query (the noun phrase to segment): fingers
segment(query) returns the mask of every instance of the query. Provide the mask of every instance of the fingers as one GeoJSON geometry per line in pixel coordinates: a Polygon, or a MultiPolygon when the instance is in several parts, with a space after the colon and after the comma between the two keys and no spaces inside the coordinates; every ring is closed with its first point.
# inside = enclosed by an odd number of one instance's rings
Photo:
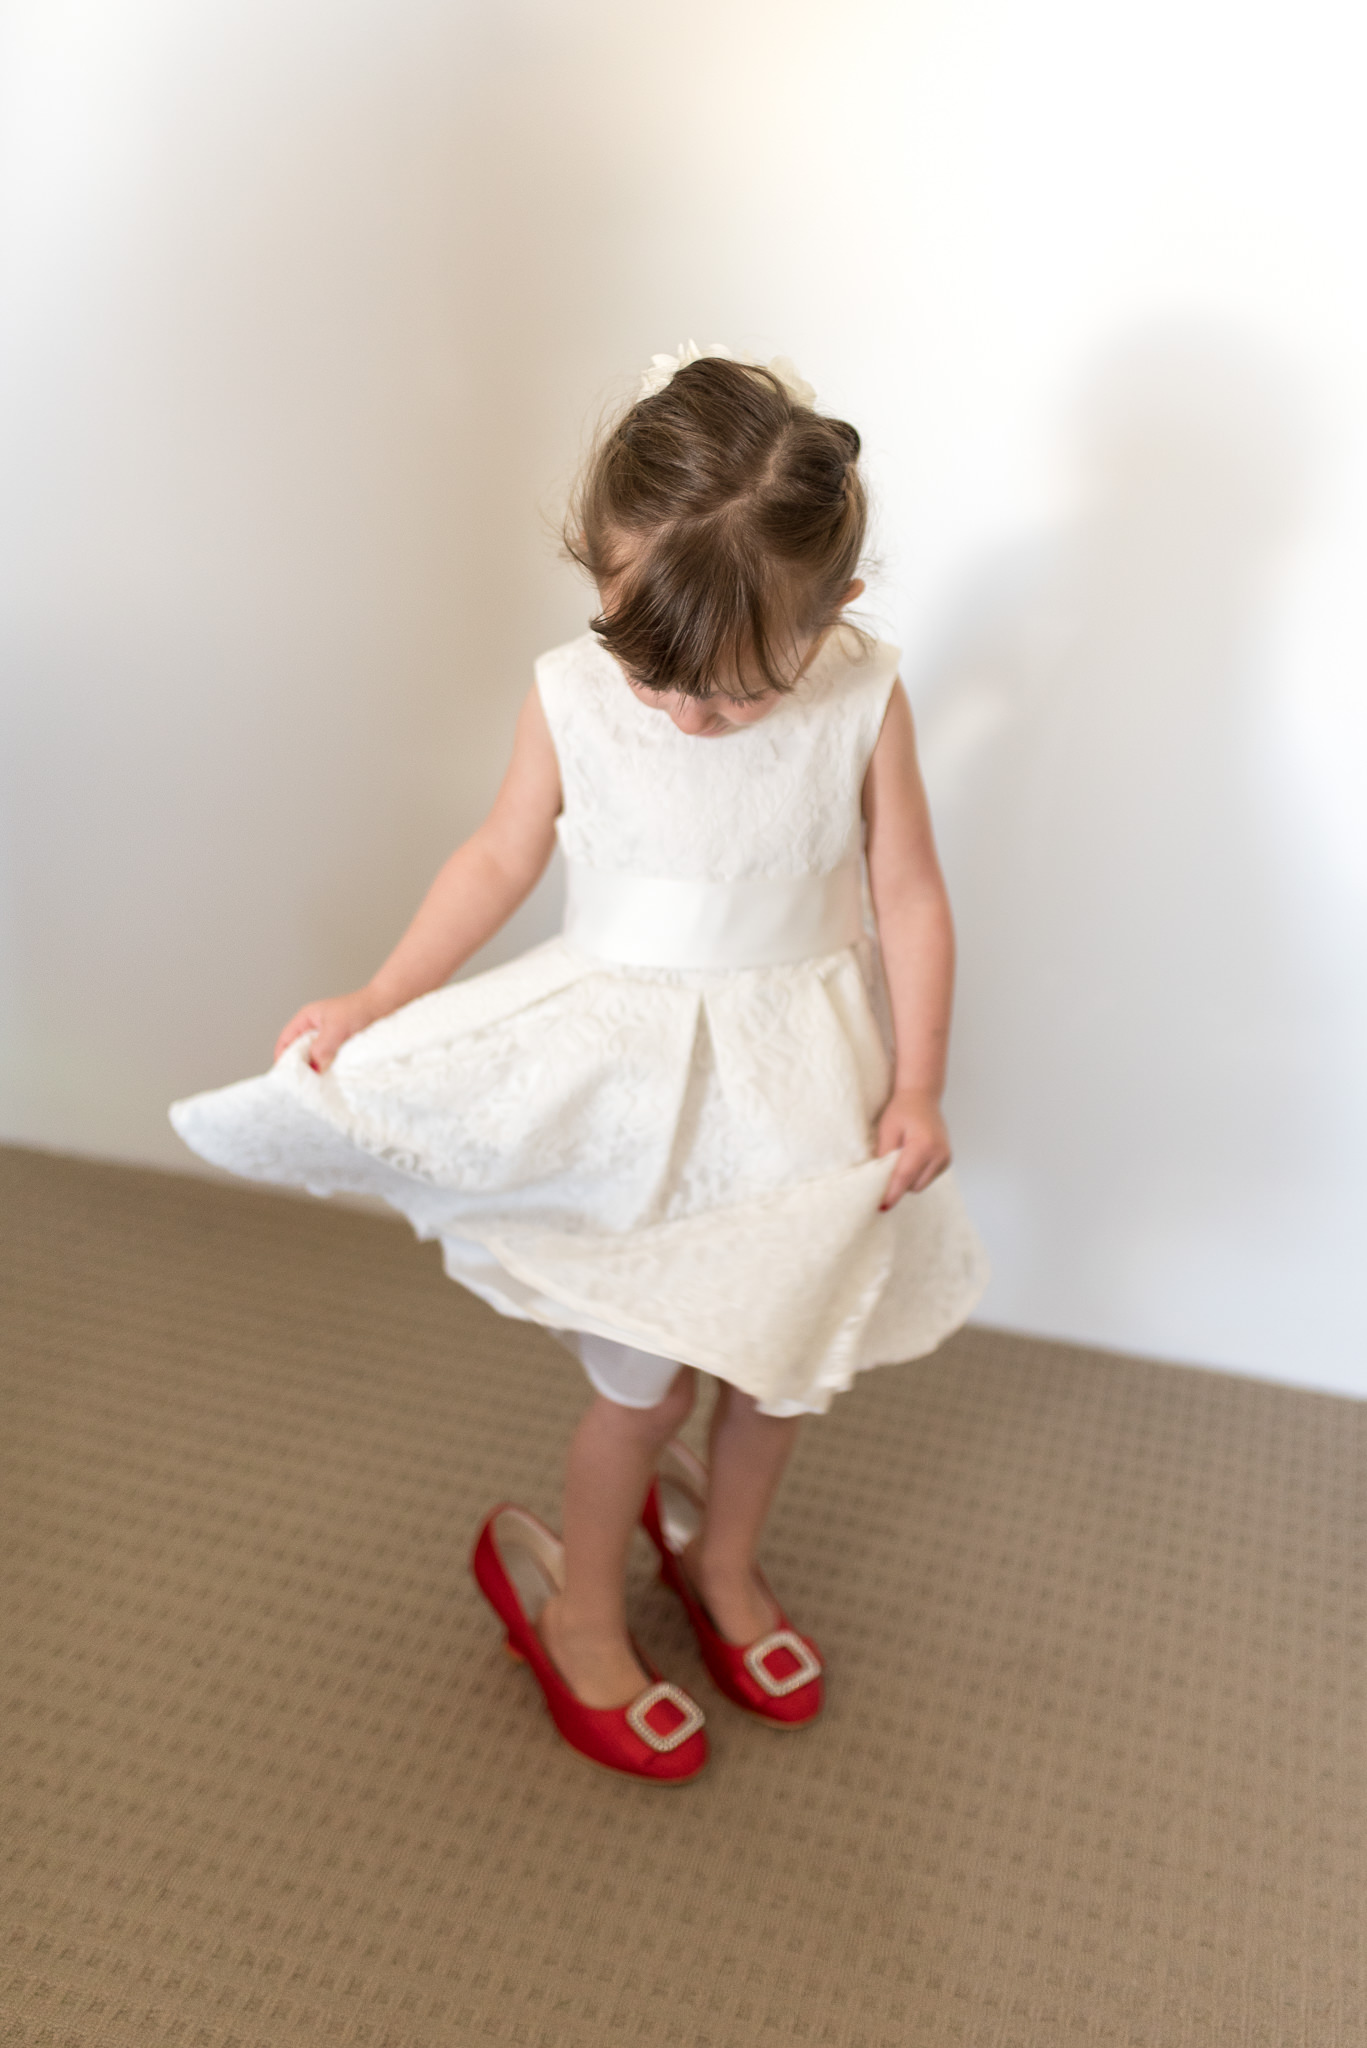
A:
{"type": "Polygon", "coordinates": [[[880,1208],[884,1211],[891,1209],[908,1190],[911,1184],[911,1171],[904,1157],[899,1162],[891,1177],[880,1208]]]}
{"type": "Polygon", "coordinates": [[[910,1191],[914,1193],[924,1192],[948,1167],[951,1162],[950,1153],[946,1150],[937,1150],[925,1163],[910,1183],[910,1191]]]}
{"type": "Polygon", "coordinates": [[[332,1066],[341,1048],[362,1025],[354,1013],[339,1005],[324,1010],[320,1017],[316,1035],[308,1054],[309,1064],[318,1073],[324,1073],[332,1066]]]}
{"type": "Polygon", "coordinates": [[[290,1044],[307,1031],[316,1027],[317,1020],[308,1009],[297,1013],[282,1030],[276,1042],[272,1059],[277,1061],[290,1044]]]}
{"type": "Polygon", "coordinates": [[[288,1046],[307,1033],[314,1034],[313,1043],[308,1049],[308,1063],[315,1072],[323,1073],[332,1065],[342,1045],[374,1017],[374,1008],[357,996],[342,998],[331,998],[305,1005],[286,1025],[277,1040],[274,1057],[277,1061],[288,1046]]]}
{"type": "Polygon", "coordinates": [[[885,1211],[891,1208],[908,1192],[920,1194],[950,1165],[951,1156],[947,1148],[941,1145],[928,1147],[908,1145],[902,1148],[902,1153],[890,1179],[881,1207],[885,1211]]]}
{"type": "Polygon", "coordinates": [[[330,1033],[320,1030],[308,1056],[310,1066],[318,1073],[326,1072],[333,1062],[347,1034],[334,1032],[330,1033]]]}
{"type": "Polygon", "coordinates": [[[338,1033],[335,1029],[329,1034],[325,1005],[311,1004],[301,1009],[284,1027],[276,1043],[273,1059],[278,1060],[286,1049],[298,1039],[310,1033],[315,1035],[315,1043],[309,1050],[309,1064],[319,1071],[320,1046],[328,1048],[326,1064],[330,1064],[346,1032],[338,1033]]]}

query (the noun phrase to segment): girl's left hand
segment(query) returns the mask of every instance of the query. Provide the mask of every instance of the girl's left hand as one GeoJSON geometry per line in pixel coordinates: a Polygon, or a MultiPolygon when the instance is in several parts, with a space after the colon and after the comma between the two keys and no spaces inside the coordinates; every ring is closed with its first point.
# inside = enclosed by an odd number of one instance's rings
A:
{"type": "Polygon", "coordinates": [[[896,1090],[884,1108],[878,1125],[876,1149],[879,1158],[897,1151],[901,1155],[891,1177],[881,1209],[888,1210],[907,1192],[922,1193],[951,1163],[951,1150],[948,1132],[935,1095],[918,1090],[896,1090]]]}

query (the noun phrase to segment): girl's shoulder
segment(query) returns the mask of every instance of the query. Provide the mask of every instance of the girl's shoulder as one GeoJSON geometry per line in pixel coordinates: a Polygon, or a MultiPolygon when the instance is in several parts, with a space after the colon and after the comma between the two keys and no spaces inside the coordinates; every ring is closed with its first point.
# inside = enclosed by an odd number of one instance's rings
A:
{"type": "Polygon", "coordinates": [[[571,759],[615,754],[623,748],[634,751],[665,722],[642,709],[614,659],[590,631],[541,655],[534,664],[536,687],[551,738],[561,762],[562,776],[567,773],[571,759]]]}
{"type": "Polygon", "coordinates": [[[900,667],[901,648],[854,627],[842,623],[835,628],[795,690],[790,701],[795,722],[848,728],[858,735],[857,744],[866,754],[876,741],[900,667]]]}
{"type": "Polygon", "coordinates": [[[849,623],[840,622],[832,629],[795,693],[800,698],[809,684],[814,700],[863,693],[889,692],[896,678],[901,660],[901,648],[849,623]]]}
{"type": "Polygon", "coordinates": [[[541,654],[534,663],[535,682],[547,714],[553,713],[570,689],[579,697],[587,692],[600,698],[614,693],[614,685],[625,685],[616,664],[592,632],[587,631],[573,639],[541,654]]]}

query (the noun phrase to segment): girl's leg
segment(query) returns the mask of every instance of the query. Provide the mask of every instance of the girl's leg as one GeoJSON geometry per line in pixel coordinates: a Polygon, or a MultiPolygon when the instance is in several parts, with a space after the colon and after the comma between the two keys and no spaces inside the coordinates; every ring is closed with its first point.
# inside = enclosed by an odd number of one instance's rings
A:
{"type": "Polygon", "coordinates": [[[660,1451],[686,1420],[694,1401],[695,1376],[691,1368],[680,1368],[663,1400],[649,1409],[626,1407],[599,1394],[574,1431],[567,1463],[563,1517],[566,1576],[564,1591],[547,1602],[538,1624],[554,1663],[581,1700],[591,1708],[628,1705],[649,1681],[631,1649],[625,1613],[625,1572],[628,1549],[660,1451]]]}
{"type": "Polygon", "coordinates": [[[710,1429],[708,1499],[703,1529],[684,1555],[689,1574],[720,1632],[735,1643],[749,1643],[777,1626],[778,1615],[756,1576],[756,1554],[762,1530],[796,1439],[801,1416],[779,1418],[760,1414],[754,1399],[724,1381],[719,1387],[710,1429]]]}

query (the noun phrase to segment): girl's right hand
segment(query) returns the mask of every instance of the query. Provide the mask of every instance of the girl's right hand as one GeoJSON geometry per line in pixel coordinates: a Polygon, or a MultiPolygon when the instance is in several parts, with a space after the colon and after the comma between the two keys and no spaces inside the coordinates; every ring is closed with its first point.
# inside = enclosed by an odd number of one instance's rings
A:
{"type": "Polygon", "coordinates": [[[350,1037],[388,1013],[388,1007],[367,987],[339,997],[321,999],[307,1004],[292,1017],[279,1035],[273,1056],[276,1061],[293,1041],[310,1031],[317,1033],[309,1055],[309,1064],[319,1073],[325,1072],[332,1063],[342,1044],[350,1037]]]}

